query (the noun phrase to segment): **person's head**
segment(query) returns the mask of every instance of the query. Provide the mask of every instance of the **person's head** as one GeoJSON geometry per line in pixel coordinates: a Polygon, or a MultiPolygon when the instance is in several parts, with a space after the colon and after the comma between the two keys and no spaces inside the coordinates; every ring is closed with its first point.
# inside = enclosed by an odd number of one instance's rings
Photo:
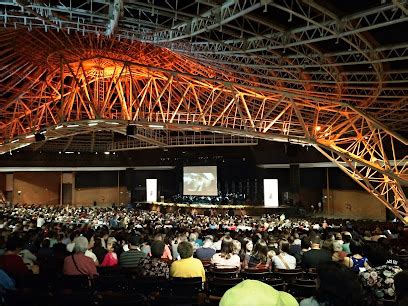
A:
{"type": "Polygon", "coordinates": [[[324,240],[322,245],[322,249],[329,250],[327,251],[333,252],[333,241],[331,240],[324,240]]]}
{"type": "Polygon", "coordinates": [[[344,240],[342,238],[342,234],[338,232],[335,234],[335,239],[338,240],[344,240]]]}
{"type": "Polygon", "coordinates": [[[267,259],[268,249],[266,242],[262,239],[259,239],[257,243],[255,245],[252,254],[263,263],[266,263],[267,259]]]}
{"type": "Polygon", "coordinates": [[[351,254],[355,255],[356,254],[362,255],[363,253],[363,248],[362,244],[359,243],[355,241],[351,241],[350,246],[350,250],[351,254]]]}
{"type": "Polygon", "coordinates": [[[349,243],[353,240],[352,239],[351,235],[344,234],[342,237],[343,237],[344,244],[345,243],[349,243]]]}
{"type": "Polygon", "coordinates": [[[233,253],[234,249],[233,242],[232,238],[228,237],[224,237],[222,240],[221,247],[221,256],[222,256],[228,259],[229,258],[230,258],[233,253]]]}
{"type": "Polygon", "coordinates": [[[333,247],[333,251],[336,252],[341,252],[342,250],[342,243],[336,240],[337,241],[333,241],[332,245],[333,247]]]}
{"type": "Polygon", "coordinates": [[[75,248],[74,246],[75,253],[85,253],[88,249],[88,241],[86,237],[80,236],[75,239],[75,248]]]}
{"type": "Polygon", "coordinates": [[[177,247],[177,251],[182,259],[189,258],[193,256],[193,247],[191,243],[186,241],[183,241],[179,243],[177,247]]]}
{"type": "Polygon", "coordinates": [[[306,236],[302,238],[301,243],[301,248],[305,250],[309,249],[311,246],[311,242],[309,237],[306,236]]]}
{"type": "Polygon", "coordinates": [[[283,240],[279,242],[280,246],[280,251],[285,253],[289,253],[290,249],[290,245],[288,241],[284,240],[283,240]]]}
{"type": "Polygon", "coordinates": [[[233,240],[233,254],[239,255],[238,254],[240,253],[241,247],[241,243],[237,240],[233,240]]]}
{"type": "Polygon", "coordinates": [[[213,237],[212,235],[208,235],[204,237],[204,241],[203,246],[204,248],[208,248],[212,246],[213,242],[213,237]]]}
{"type": "Polygon", "coordinates": [[[44,238],[41,244],[42,247],[45,248],[49,248],[50,246],[50,239],[48,238],[44,238]]]}
{"type": "Polygon", "coordinates": [[[345,305],[354,306],[361,306],[363,299],[363,291],[357,275],[345,266],[336,262],[329,262],[320,265],[317,270],[318,278],[318,286],[316,299],[321,304],[325,304],[335,306],[341,306],[345,305]]]}
{"type": "Polygon", "coordinates": [[[252,252],[253,250],[253,244],[252,240],[248,240],[245,246],[247,252],[252,252]]]}
{"type": "Polygon", "coordinates": [[[131,236],[128,242],[130,247],[136,247],[140,246],[140,245],[142,241],[142,237],[139,235],[135,235],[131,236]]]}
{"type": "Polygon", "coordinates": [[[153,240],[156,241],[156,240],[163,241],[163,235],[159,233],[155,235],[153,240]]]}
{"type": "Polygon", "coordinates": [[[12,252],[18,252],[21,250],[22,246],[22,241],[20,237],[16,236],[10,236],[7,241],[6,244],[6,250],[12,252]]]}
{"type": "Polygon", "coordinates": [[[408,300],[408,271],[406,270],[405,270],[398,273],[394,276],[394,280],[395,290],[398,306],[401,305],[408,305],[400,302],[403,301],[407,302],[408,300]]]}
{"type": "Polygon", "coordinates": [[[197,234],[195,233],[191,233],[189,236],[189,241],[191,242],[195,242],[197,239],[197,234]]]}
{"type": "Polygon", "coordinates": [[[162,241],[158,240],[154,240],[151,245],[151,251],[152,257],[157,258],[161,258],[163,254],[165,246],[165,243],[162,241]]]}
{"type": "Polygon", "coordinates": [[[311,240],[311,247],[314,248],[319,248],[320,246],[320,241],[321,243],[320,237],[316,235],[317,236],[312,236],[310,240],[311,240]]]}

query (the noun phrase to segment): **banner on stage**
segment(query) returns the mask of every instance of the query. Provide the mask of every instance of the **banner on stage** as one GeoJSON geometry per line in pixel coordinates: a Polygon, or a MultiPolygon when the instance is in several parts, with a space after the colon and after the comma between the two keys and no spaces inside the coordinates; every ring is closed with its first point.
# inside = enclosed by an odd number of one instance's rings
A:
{"type": "Polygon", "coordinates": [[[267,207],[277,207],[279,206],[278,193],[278,179],[264,179],[264,206],[267,207]]]}
{"type": "Polygon", "coordinates": [[[146,179],[146,202],[157,202],[157,179],[146,179]]]}

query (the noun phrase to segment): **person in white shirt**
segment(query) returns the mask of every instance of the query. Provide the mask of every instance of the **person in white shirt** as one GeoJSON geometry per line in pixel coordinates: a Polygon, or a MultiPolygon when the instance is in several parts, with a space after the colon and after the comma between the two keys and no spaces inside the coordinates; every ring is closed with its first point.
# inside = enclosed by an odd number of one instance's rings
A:
{"type": "Polygon", "coordinates": [[[241,265],[240,258],[238,255],[234,254],[234,250],[233,239],[229,237],[225,237],[222,239],[221,248],[221,252],[219,253],[214,254],[212,258],[211,257],[211,262],[215,267],[219,269],[228,268],[235,268],[239,269],[241,265]]]}
{"type": "Polygon", "coordinates": [[[280,251],[279,255],[272,256],[272,260],[274,268],[279,269],[284,269],[288,270],[295,269],[296,267],[296,258],[293,256],[288,254],[289,252],[289,243],[286,241],[281,241],[280,244],[280,251]]]}

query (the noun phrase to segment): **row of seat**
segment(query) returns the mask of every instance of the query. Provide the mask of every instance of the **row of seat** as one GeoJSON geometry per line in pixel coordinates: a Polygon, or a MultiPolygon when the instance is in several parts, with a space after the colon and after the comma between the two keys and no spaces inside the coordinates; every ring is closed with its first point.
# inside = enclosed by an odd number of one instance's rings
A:
{"type": "Polygon", "coordinates": [[[139,300],[138,304],[132,305],[142,305],[145,301],[153,302],[189,299],[198,300],[217,303],[226,291],[245,279],[258,279],[270,285],[276,289],[287,291],[299,299],[313,295],[315,291],[315,281],[303,278],[288,282],[281,278],[277,278],[270,272],[261,271],[241,273],[234,277],[226,271],[228,278],[219,271],[214,271],[209,275],[207,283],[203,284],[201,278],[176,278],[168,279],[153,277],[141,278],[134,274],[114,273],[105,273],[94,279],[90,279],[85,275],[73,276],[61,276],[50,283],[38,276],[34,277],[18,294],[12,292],[5,295],[8,305],[92,305],[96,303],[100,305],[127,305],[126,299],[119,301],[121,296],[128,296],[133,300],[139,300]],[[24,302],[25,297],[30,300],[30,304],[24,302]]]}

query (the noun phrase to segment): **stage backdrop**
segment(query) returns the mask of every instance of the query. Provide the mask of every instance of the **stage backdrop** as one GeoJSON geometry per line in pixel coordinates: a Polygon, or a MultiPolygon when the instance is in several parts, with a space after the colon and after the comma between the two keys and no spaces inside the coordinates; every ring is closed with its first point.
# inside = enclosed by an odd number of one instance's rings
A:
{"type": "Polygon", "coordinates": [[[267,207],[277,207],[279,206],[278,193],[278,180],[276,179],[264,179],[264,206],[267,207]]]}

